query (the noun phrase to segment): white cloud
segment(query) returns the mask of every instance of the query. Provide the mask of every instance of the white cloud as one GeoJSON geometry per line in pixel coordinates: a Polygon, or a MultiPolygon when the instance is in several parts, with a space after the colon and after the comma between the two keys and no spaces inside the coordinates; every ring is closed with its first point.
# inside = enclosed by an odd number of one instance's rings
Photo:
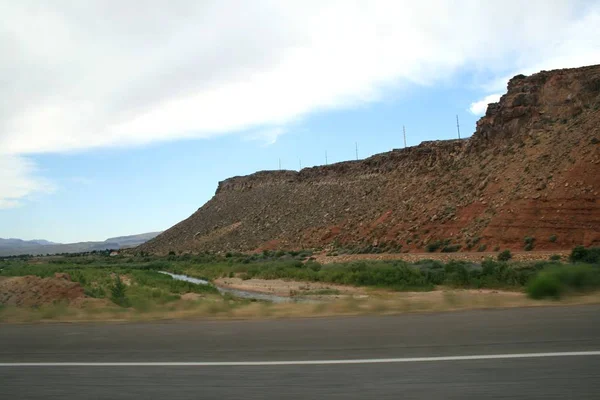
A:
{"type": "Polygon", "coordinates": [[[407,83],[432,85],[460,70],[482,71],[494,81],[505,83],[509,74],[600,62],[600,1],[545,0],[490,2],[467,0],[456,2],[438,0],[422,1],[272,0],[238,1],[147,0],[141,8],[136,1],[91,0],[83,2],[57,0],[50,2],[0,0],[0,14],[4,17],[0,32],[0,52],[2,56],[0,106],[0,153],[16,155],[66,151],[111,146],[125,146],[190,137],[202,138],[242,131],[277,130],[310,113],[380,100],[386,90],[407,83]]]}
{"type": "Polygon", "coordinates": [[[487,109],[489,103],[497,103],[502,95],[498,93],[499,94],[493,94],[489,95],[478,101],[471,104],[469,110],[472,113],[476,115],[484,115],[487,109]]]}
{"type": "Polygon", "coordinates": [[[264,146],[274,145],[279,137],[287,131],[282,127],[272,127],[274,128],[269,128],[250,133],[246,137],[247,140],[251,140],[258,141],[262,142],[264,146]]]}
{"type": "Polygon", "coordinates": [[[12,155],[4,155],[0,154],[0,209],[11,208],[16,207],[20,205],[20,200],[29,196],[37,192],[52,192],[53,186],[41,178],[36,177],[36,170],[35,166],[31,161],[24,157],[12,155]]]}

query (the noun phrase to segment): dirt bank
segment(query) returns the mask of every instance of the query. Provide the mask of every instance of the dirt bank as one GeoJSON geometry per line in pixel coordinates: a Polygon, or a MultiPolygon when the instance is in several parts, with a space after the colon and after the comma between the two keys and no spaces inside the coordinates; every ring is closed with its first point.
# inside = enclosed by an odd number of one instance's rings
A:
{"type": "Polygon", "coordinates": [[[40,278],[36,276],[6,277],[0,277],[0,304],[16,306],[39,306],[63,301],[72,302],[76,300],[86,298],[83,289],[77,282],[70,281],[68,274],[58,274],[52,278],[40,278]]]}

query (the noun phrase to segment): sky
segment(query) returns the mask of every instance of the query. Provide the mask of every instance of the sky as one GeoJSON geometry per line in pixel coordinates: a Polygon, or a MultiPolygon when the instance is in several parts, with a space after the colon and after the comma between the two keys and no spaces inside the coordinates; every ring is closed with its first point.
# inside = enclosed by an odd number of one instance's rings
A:
{"type": "Polygon", "coordinates": [[[405,125],[409,147],[424,141],[457,138],[456,115],[462,137],[469,137],[489,104],[506,92],[507,79],[519,73],[600,64],[600,1],[544,0],[490,2],[477,0],[364,1],[258,0],[247,2],[228,0],[145,0],[143,8],[136,0],[53,0],[0,0],[0,151],[0,236],[66,242],[84,241],[167,229],[194,212],[213,196],[219,181],[229,177],[278,168],[296,169],[329,163],[355,159],[357,145],[359,158],[403,147],[402,129],[405,125]]]}

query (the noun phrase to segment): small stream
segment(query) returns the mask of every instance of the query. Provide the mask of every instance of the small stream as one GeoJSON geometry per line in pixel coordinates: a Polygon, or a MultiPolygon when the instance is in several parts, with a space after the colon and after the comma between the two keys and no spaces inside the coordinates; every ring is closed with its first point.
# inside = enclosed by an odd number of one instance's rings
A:
{"type": "Polygon", "coordinates": [[[186,275],[172,273],[164,271],[157,271],[160,273],[168,275],[175,279],[201,285],[214,285],[221,294],[229,294],[235,297],[246,299],[252,299],[277,303],[292,303],[302,301],[301,300],[288,297],[241,290],[228,288],[215,285],[208,281],[203,279],[194,278],[186,275]]]}

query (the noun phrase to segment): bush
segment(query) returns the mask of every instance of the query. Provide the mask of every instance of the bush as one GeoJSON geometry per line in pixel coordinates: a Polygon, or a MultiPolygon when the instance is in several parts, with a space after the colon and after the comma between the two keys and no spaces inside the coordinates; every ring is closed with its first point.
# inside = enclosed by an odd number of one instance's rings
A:
{"type": "Polygon", "coordinates": [[[525,251],[529,251],[533,250],[535,239],[535,238],[527,236],[527,237],[524,238],[525,245],[524,248],[525,251]]]}
{"type": "Polygon", "coordinates": [[[540,274],[530,281],[530,282],[527,286],[527,292],[530,297],[536,299],[549,298],[547,297],[558,299],[560,296],[562,291],[560,282],[557,277],[551,274],[544,273],[540,273],[540,274]]]}
{"type": "Polygon", "coordinates": [[[509,261],[511,258],[512,260],[512,253],[510,252],[511,251],[507,249],[499,253],[497,257],[498,261],[509,261]]]}
{"type": "Polygon", "coordinates": [[[461,246],[459,245],[447,245],[443,247],[441,251],[445,253],[447,253],[456,252],[460,250],[461,246]]]}
{"type": "Polygon", "coordinates": [[[549,239],[550,242],[555,243],[557,240],[557,235],[554,234],[550,236],[549,239]]]}
{"type": "Polygon", "coordinates": [[[444,269],[447,275],[446,279],[449,284],[457,286],[465,286],[469,284],[470,280],[469,273],[466,262],[452,260],[445,265],[444,269]]]}
{"type": "Polygon", "coordinates": [[[442,245],[443,244],[442,241],[438,240],[430,242],[426,246],[426,250],[429,252],[436,252],[442,245]]]}
{"type": "Polygon", "coordinates": [[[477,252],[478,251],[479,252],[483,252],[487,249],[487,245],[485,244],[481,244],[478,248],[477,252]]]}
{"type": "Polygon", "coordinates": [[[600,268],[583,264],[585,265],[576,265],[553,267],[546,269],[541,272],[530,281],[527,286],[527,292],[530,297],[538,299],[547,297],[558,298],[566,291],[583,292],[591,290],[600,287],[600,268]]]}
{"type": "Polygon", "coordinates": [[[552,261],[559,261],[561,260],[561,256],[557,254],[552,254],[554,255],[551,255],[549,259],[552,261]]]}
{"type": "Polygon", "coordinates": [[[114,284],[111,288],[111,300],[116,304],[122,307],[127,307],[131,304],[126,296],[127,287],[122,281],[119,275],[117,275],[114,284]]]}
{"type": "Polygon", "coordinates": [[[572,251],[569,259],[573,262],[584,262],[592,264],[600,264],[600,247],[586,249],[585,247],[581,246],[576,246],[572,251]]]}

